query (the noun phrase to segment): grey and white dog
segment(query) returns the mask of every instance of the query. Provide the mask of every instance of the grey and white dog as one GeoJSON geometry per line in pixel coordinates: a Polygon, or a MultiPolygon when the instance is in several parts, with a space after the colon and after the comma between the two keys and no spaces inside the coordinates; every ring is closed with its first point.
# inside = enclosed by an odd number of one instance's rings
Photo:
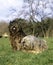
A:
{"type": "Polygon", "coordinates": [[[48,49],[48,47],[45,40],[37,38],[36,37],[32,35],[27,35],[29,36],[24,36],[26,37],[22,38],[21,42],[22,48],[25,52],[26,51],[34,53],[39,53],[43,52],[43,51],[48,49]]]}

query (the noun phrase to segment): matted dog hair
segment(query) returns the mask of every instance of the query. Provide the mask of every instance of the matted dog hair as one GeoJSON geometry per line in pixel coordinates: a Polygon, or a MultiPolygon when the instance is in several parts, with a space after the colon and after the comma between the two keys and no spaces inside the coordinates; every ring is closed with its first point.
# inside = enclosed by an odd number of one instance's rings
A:
{"type": "Polygon", "coordinates": [[[26,37],[26,35],[23,31],[21,25],[17,22],[19,21],[14,20],[12,21],[10,21],[9,26],[9,31],[10,35],[11,45],[14,50],[19,50],[20,46],[19,48],[21,40],[25,35],[26,37]]]}
{"type": "Polygon", "coordinates": [[[41,39],[38,38],[32,35],[27,35],[29,36],[25,36],[22,40],[21,42],[23,49],[23,50],[34,53],[40,53],[48,49],[48,47],[45,40],[41,39]]]}

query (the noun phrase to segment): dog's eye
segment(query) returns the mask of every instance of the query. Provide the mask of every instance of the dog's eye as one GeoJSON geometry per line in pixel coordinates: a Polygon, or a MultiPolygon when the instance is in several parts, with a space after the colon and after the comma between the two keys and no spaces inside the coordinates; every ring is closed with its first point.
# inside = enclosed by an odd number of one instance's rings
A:
{"type": "Polygon", "coordinates": [[[11,29],[14,31],[16,31],[16,27],[15,26],[11,29]]]}
{"type": "Polygon", "coordinates": [[[14,26],[13,30],[17,29],[15,28],[14,26]]]}

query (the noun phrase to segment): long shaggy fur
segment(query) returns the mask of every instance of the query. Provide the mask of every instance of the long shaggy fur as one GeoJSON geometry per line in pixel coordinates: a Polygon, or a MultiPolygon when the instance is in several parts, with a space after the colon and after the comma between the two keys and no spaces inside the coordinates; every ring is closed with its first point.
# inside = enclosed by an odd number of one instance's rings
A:
{"type": "Polygon", "coordinates": [[[20,50],[21,47],[20,42],[21,44],[21,39],[25,36],[27,35],[23,32],[21,25],[20,27],[20,24],[16,21],[11,21],[9,24],[9,31],[10,35],[11,45],[14,50],[20,50]]]}
{"type": "Polygon", "coordinates": [[[21,43],[22,45],[22,49],[28,52],[36,53],[40,53],[45,50],[47,50],[47,48],[48,48],[45,40],[34,37],[36,36],[29,35],[27,36],[26,36],[22,39],[21,43]]]}
{"type": "Polygon", "coordinates": [[[34,37],[36,36],[30,35],[26,36],[26,35],[23,31],[21,26],[18,22],[14,20],[15,21],[11,21],[9,24],[9,31],[10,35],[11,45],[13,50],[19,50],[28,52],[37,53],[41,53],[43,51],[48,49],[47,45],[45,40],[34,37]]]}

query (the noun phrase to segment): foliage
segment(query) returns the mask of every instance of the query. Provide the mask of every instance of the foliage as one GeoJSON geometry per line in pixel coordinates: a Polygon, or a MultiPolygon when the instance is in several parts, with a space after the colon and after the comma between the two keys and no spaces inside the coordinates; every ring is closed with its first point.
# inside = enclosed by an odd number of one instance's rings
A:
{"type": "MultiPolygon", "coordinates": [[[[33,34],[38,37],[38,36],[41,37],[53,37],[53,19],[52,18],[48,18],[43,20],[40,22],[39,21],[37,22],[34,21],[32,24],[31,21],[23,20],[25,19],[20,19],[16,18],[15,21],[17,21],[21,26],[24,32],[28,35],[33,34]],[[33,30],[34,30],[34,31],[33,32],[33,30]]],[[[1,21],[0,26],[0,35],[2,35],[2,33],[7,32],[8,32],[8,23],[4,22],[2,23],[1,21]]]]}
{"type": "Polygon", "coordinates": [[[35,22],[35,20],[32,24],[31,21],[29,21],[22,19],[15,19],[15,21],[17,21],[21,26],[23,30],[27,35],[32,34],[33,34],[33,30],[34,30],[34,34],[35,36],[44,37],[49,37],[53,36],[53,19],[49,18],[45,19],[40,22],[35,22]]]}

